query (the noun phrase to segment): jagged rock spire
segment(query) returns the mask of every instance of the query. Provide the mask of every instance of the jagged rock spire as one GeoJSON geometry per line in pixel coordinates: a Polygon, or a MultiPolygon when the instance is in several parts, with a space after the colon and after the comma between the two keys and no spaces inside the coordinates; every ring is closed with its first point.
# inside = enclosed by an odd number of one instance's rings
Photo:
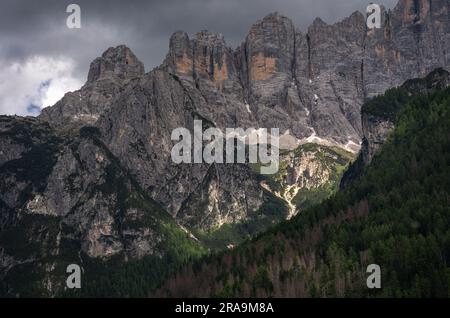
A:
{"type": "Polygon", "coordinates": [[[115,77],[120,79],[124,79],[143,75],[145,71],[143,63],[139,61],[132,51],[124,45],[122,45],[115,47],[111,47],[104,52],[101,57],[96,58],[91,64],[88,76],[88,82],[92,82],[101,78],[110,77],[115,77]]]}

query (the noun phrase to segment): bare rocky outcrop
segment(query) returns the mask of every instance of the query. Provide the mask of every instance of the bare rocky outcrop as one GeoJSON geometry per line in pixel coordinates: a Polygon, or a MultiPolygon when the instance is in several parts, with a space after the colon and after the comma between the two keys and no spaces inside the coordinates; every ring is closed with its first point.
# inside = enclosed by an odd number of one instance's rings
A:
{"type": "Polygon", "coordinates": [[[52,107],[45,108],[42,112],[39,117],[48,122],[55,127],[61,127],[68,124],[74,124],[78,126],[95,124],[99,117],[111,107],[113,101],[122,92],[124,85],[134,78],[144,75],[144,66],[137,58],[130,49],[123,45],[117,47],[108,49],[91,63],[87,81],[83,87],[77,91],[68,93],[58,102],[52,107]]]}
{"type": "Polygon", "coordinates": [[[121,45],[114,48],[112,47],[104,52],[101,57],[97,58],[91,63],[88,78],[88,83],[90,83],[103,78],[116,78],[122,80],[142,76],[144,73],[144,67],[143,63],[139,61],[132,51],[128,47],[121,45]]]}
{"type": "Polygon", "coordinates": [[[450,57],[450,26],[448,18],[450,10],[450,3],[446,0],[400,0],[394,9],[387,11],[383,10],[382,19],[382,29],[368,31],[365,43],[365,54],[363,74],[365,83],[364,88],[367,97],[372,97],[384,92],[388,88],[398,86],[408,79],[423,77],[435,69],[441,67],[449,69],[450,57]]]}

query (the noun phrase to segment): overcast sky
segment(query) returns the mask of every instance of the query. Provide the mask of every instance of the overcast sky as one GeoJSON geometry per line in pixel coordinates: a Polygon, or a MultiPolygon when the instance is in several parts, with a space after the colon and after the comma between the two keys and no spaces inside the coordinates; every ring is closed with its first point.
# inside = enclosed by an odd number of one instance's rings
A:
{"type": "MultiPolygon", "coordinates": [[[[66,92],[75,90],[83,85],[86,79],[90,62],[109,47],[124,44],[130,47],[137,56],[145,65],[147,71],[160,64],[166,55],[170,36],[174,31],[183,30],[192,35],[198,31],[206,29],[215,32],[222,33],[230,46],[235,47],[242,42],[252,24],[269,13],[277,11],[293,20],[296,26],[305,31],[315,17],[321,17],[326,23],[334,23],[349,15],[356,10],[364,11],[371,0],[162,0],[158,1],[146,0],[69,0],[0,0],[0,114],[36,115],[42,107],[53,105],[66,92]],[[68,14],[65,9],[71,2],[81,6],[81,29],[68,29],[66,25],[68,14]]],[[[392,9],[398,0],[379,0],[376,2],[392,9]]]]}

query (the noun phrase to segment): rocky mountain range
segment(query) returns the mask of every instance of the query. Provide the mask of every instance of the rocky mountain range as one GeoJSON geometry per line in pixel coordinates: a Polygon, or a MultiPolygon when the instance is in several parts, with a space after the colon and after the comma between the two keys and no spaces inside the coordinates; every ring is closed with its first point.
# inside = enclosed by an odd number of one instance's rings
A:
{"type": "MultiPolygon", "coordinates": [[[[200,99],[195,101],[196,109],[218,127],[278,127],[285,135],[285,147],[293,147],[306,138],[318,141],[322,139],[356,150],[362,136],[360,109],[364,101],[402,83],[408,79],[424,76],[436,68],[449,66],[449,3],[445,0],[430,1],[426,0],[401,0],[393,10],[382,9],[381,29],[367,29],[365,16],[358,11],[340,22],[329,26],[318,17],[305,33],[295,27],[291,20],[276,13],[270,14],[253,25],[242,45],[234,50],[228,47],[223,36],[205,31],[199,32],[191,40],[186,32],[175,32],[170,39],[169,52],[163,64],[158,69],[178,77],[188,91],[200,99]]],[[[41,116],[54,122],[63,120],[89,122],[96,121],[105,108],[109,108],[108,95],[119,95],[114,89],[119,83],[144,74],[144,67],[127,47],[109,48],[103,55],[92,63],[87,83],[81,91],[67,96],[54,107],[46,109],[41,116]],[[86,98],[78,102],[71,100],[76,96],[86,98]]]]}
{"type": "MultiPolygon", "coordinates": [[[[46,274],[53,272],[62,244],[89,258],[108,258],[121,255],[131,258],[165,254],[175,232],[189,245],[202,245],[198,237],[231,224],[255,224],[259,231],[297,212],[288,206],[283,197],[277,199],[274,188],[264,187],[264,179],[247,164],[173,164],[170,155],[173,144],[170,133],[179,126],[193,130],[194,120],[203,120],[203,127],[280,128],[280,147],[289,152],[310,143],[319,144],[323,147],[336,147],[355,153],[359,150],[365,127],[361,118],[361,107],[365,101],[408,79],[423,76],[437,67],[450,69],[450,5],[448,0],[401,0],[393,10],[382,10],[382,29],[367,30],[364,14],[357,12],[337,24],[329,25],[317,18],[305,33],[297,29],[290,19],[273,12],[253,25],[243,43],[236,49],[230,49],[222,35],[203,31],[191,38],[184,32],[176,32],[171,36],[167,57],[160,66],[147,73],[138,58],[125,46],[110,48],[91,63],[87,81],[80,90],[67,93],[56,105],[44,109],[38,118],[0,117],[0,242],[0,277],[5,277],[16,267],[37,262],[46,274]],[[10,234],[22,230],[18,247],[9,245],[10,234]],[[36,252],[30,252],[31,245],[37,245],[36,252]]],[[[292,170],[280,184],[303,189],[306,180],[318,180],[315,186],[320,187],[328,181],[311,174],[302,160],[294,160],[287,154],[292,170]]],[[[255,232],[247,227],[241,239],[255,232]]],[[[339,164],[346,165],[351,159],[346,152],[345,161],[339,164]]]]}

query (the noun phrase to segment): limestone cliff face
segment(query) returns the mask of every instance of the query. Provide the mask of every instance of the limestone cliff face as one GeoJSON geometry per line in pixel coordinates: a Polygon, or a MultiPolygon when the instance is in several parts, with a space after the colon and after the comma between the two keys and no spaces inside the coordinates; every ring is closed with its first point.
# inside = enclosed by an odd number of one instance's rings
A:
{"type": "Polygon", "coordinates": [[[144,75],[144,66],[137,58],[130,49],[123,45],[114,48],[110,48],[104,52],[102,56],[97,58],[91,63],[87,83],[78,91],[68,93],[56,104],[52,107],[45,108],[40,115],[41,118],[49,122],[54,126],[61,126],[65,124],[72,123],[80,125],[91,124],[95,124],[99,117],[109,109],[113,101],[121,92],[125,84],[132,79],[144,75]]]}
{"type": "Polygon", "coordinates": [[[382,118],[368,114],[365,114],[362,119],[363,130],[365,141],[361,150],[361,154],[362,154],[365,165],[369,164],[374,156],[378,151],[387,139],[389,135],[389,133],[393,131],[394,127],[394,122],[384,118],[382,118]]]}
{"type": "MultiPolygon", "coordinates": [[[[164,71],[157,70],[142,77],[125,88],[122,96],[111,106],[111,111],[100,118],[97,124],[101,131],[102,139],[111,151],[134,176],[141,186],[172,215],[183,223],[194,213],[205,216],[210,214],[203,211],[191,210],[194,193],[203,193],[202,197],[207,201],[209,196],[214,196],[219,203],[215,212],[219,220],[229,214],[230,219],[243,220],[254,211],[258,210],[263,201],[255,176],[247,166],[223,164],[173,164],[171,157],[171,150],[174,144],[170,136],[175,128],[184,127],[190,130],[193,136],[194,119],[203,119],[204,129],[215,124],[200,112],[206,103],[199,92],[190,90],[191,86],[185,86],[183,82],[164,71]],[[215,194],[209,192],[211,174],[216,179],[215,194]]],[[[213,220],[206,221],[200,217],[195,222],[188,222],[191,227],[201,227],[208,229],[221,224],[213,220]]]]}
{"type": "Polygon", "coordinates": [[[287,133],[298,138],[308,137],[312,132],[308,120],[308,110],[302,102],[299,93],[298,81],[295,75],[297,37],[298,33],[291,20],[276,13],[267,16],[253,25],[244,42],[237,50],[238,65],[241,65],[240,72],[247,102],[255,113],[257,121],[256,125],[260,127],[278,127],[281,133],[287,133]]]}
{"type": "Polygon", "coordinates": [[[200,90],[208,106],[203,113],[220,126],[235,123],[245,127],[279,127],[281,132],[294,138],[294,147],[307,138],[317,141],[324,139],[342,146],[351,146],[356,150],[363,137],[360,109],[365,101],[409,79],[424,76],[437,67],[449,68],[450,34],[448,18],[449,1],[401,0],[393,10],[382,9],[382,29],[367,30],[365,16],[357,11],[341,22],[330,25],[317,18],[304,34],[295,27],[291,20],[276,13],[269,14],[252,26],[244,42],[235,50],[228,48],[222,36],[200,31],[192,41],[184,32],[177,32],[171,37],[169,54],[162,66],[168,71],[191,83],[192,87],[200,90]]]}
{"type": "Polygon", "coordinates": [[[295,39],[296,31],[292,22],[288,19],[277,14],[270,14],[263,19],[252,26],[241,49],[244,54],[241,58],[243,59],[242,64],[247,66],[241,70],[244,81],[244,85],[248,101],[256,106],[264,106],[284,110],[286,102],[286,96],[294,78],[293,74],[293,70],[295,51],[295,39]]]}
{"type": "MultiPolygon", "coordinates": [[[[60,257],[60,244],[53,241],[56,237],[65,244],[74,244],[72,252],[76,253],[77,248],[90,257],[109,257],[122,252],[130,256],[137,257],[160,252],[156,245],[164,236],[150,220],[160,218],[163,210],[156,203],[149,200],[132,178],[100,140],[96,138],[97,131],[83,128],[79,134],[64,138],[49,127],[44,126],[34,119],[22,119],[3,116],[0,120],[0,139],[9,141],[12,153],[23,150],[22,155],[3,164],[0,169],[1,180],[0,211],[0,231],[4,234],[10,229],[20,236],[20,230],[13,229],[17,224],[35,219],[36,232],[30,231],[23,234],[23,240],[37,240],[36,244],[56,245],[54,255],[60,257]],[[55,236],[40,237],[35,235],[48,230],[55,231],[55,236]],[[147,202],[147,207],[137,204],[137,202],[147,202]],[[139,244],[143,239],[147,244],[139,244]],[[45,227],[52,224],[57,224],[49,228],[45,227]],[[139,225],[132,223],[139,220],[139,225]]],[[[41,251],[37,250],[26,257],[33,260],[41,251]]],[[[12,242],[1,239],[0,250],[12,242]]]]}
{"type": "Polygon", "coordinates": [[[139,61],[132,51],[124,45],[122,45],[115,48],[110,48],[104,52],[102,56],[94,60],[91,64],[88,76],[88,83],[104,78],[116,78],[122,80],[134,77],[138,77],[144,74],[144,67],[143,63],[139,61]]]}
{"type": "Polygon", "coordinates": [[[449,69],[450,57],[450,25],[449,21],[450,3],[446,0],[400,0],[396,7],[391,11],[383,11],[382,18],[382,29],[367,32],[365,43],[365,56],[363,72],[365,96],[372,97],[383,92],[388,88],[401,85],[405,80],[425,76],[438,67],[449,69]]]}

